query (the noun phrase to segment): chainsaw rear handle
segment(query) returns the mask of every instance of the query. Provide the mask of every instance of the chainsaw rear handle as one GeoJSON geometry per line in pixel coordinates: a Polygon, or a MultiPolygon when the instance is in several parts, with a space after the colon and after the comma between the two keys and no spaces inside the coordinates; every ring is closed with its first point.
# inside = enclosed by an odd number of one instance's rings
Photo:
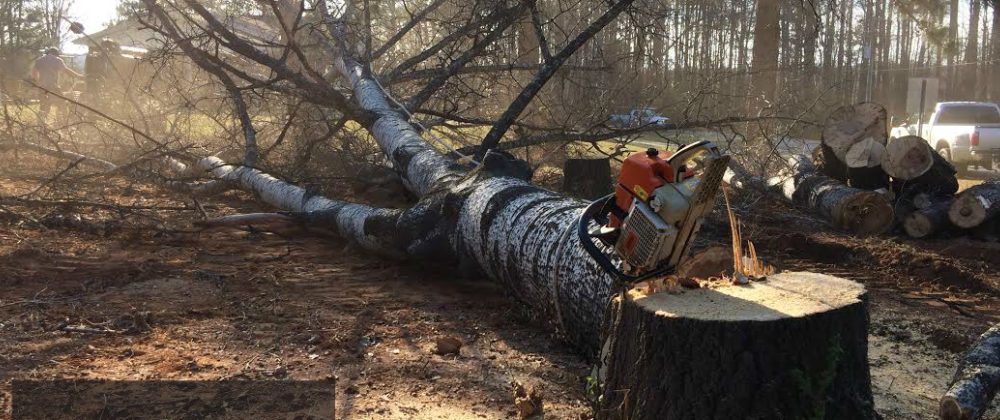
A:
{"type": "Polygon", "coordinates": [[[594,241],[594,237],[589,232],[589,224],[599,218],[607,220],[607,214],[613,211],[609,206],[614,206],[614,192],[596,200],[586,207],[578,220],[577,226],[578,236],[583,247],[603,270],[615,277],[619,282],[628,284],[637,282],[649,278],[668,274],[673,271],[673,267],[662,267],[638,276],[628,274],[620,270],[611,260],[606,253],[602,251],[594,241]]]}

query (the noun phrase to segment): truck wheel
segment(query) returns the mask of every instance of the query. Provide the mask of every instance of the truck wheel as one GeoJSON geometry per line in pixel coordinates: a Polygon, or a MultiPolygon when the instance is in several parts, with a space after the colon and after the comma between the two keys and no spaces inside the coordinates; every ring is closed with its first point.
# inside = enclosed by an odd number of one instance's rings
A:
{"type": "Polygon", "coordinates": [[[952,155],[949,147],[939,147],[938,152],[946,161],[952,164],[955,168],[958,174],[965,174],[968,169],[968,164],[964,164],[957,163],[953,160],[952,155]]]}

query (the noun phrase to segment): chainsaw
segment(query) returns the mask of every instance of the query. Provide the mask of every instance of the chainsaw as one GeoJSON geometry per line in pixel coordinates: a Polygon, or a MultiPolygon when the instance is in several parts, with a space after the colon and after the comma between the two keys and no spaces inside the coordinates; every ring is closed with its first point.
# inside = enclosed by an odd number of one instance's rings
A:
{"type": "Polygon", "coordinates": [[[581,215],[578,225],[578,233],[585,250],[594,258],[601,268],[625,283],[632,283],[647,279],[671,274],[684,259],[705,217],[712,209],[730,158],[709,141],[700,141],[686,146],[664,159],[661,152],[654,148],[632,155],[624,160],[614,192],[591,203],[581,215]]]}

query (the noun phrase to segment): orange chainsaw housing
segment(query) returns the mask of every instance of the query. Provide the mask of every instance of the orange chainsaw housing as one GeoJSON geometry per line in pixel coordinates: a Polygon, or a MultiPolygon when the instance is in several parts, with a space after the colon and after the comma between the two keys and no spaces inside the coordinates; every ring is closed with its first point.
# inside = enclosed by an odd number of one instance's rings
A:
{"type": "MultiPolygon", "coordinates": [[[[669,157],[671,152],[660,152],[655,149],[650,149],[645,152],[636,153],[623,160],[621,171],[615,189],[615,205],[627,213],[632,208],[632,200],[636,199],[643,202],[648,202],[656,189],[667,183],[674,183],[673,168],[659,154],[664,153],[669,157]]],[[[623,221],[613,214],[610,217],[609,227],[620,227],[623,221]]]]}

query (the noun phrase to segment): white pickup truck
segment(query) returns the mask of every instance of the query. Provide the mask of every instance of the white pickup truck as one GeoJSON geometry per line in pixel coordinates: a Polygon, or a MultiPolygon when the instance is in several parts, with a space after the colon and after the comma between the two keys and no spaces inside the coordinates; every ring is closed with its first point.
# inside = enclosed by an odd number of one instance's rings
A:
{"type": "MultiPolygon", "coordinates": [[[[997,104],[984,102],[941,102],[936,104],[935,109],[927,122],[923,124],[921,136],[928,141],[932,147],[961,172],[965,171],[970,164],[992,170],[994,162],[1000,163],[1000,108],[997,104]]],[[[908,135],[918,135],[918,128],[916,124],[905,124],[891,129],[890,140],[908,135]]]]}

